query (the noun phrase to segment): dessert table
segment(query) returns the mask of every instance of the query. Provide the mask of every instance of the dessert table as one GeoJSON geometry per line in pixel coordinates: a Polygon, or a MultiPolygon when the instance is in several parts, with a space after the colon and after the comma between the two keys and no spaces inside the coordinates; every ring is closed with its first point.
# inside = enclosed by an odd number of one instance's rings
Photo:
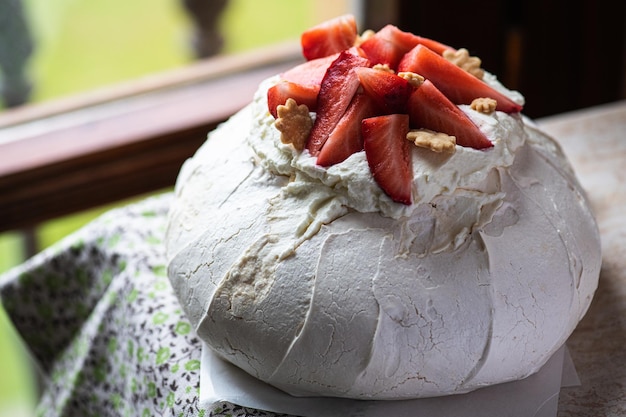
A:
{"type": "MultiPolygon", "coordinates": [[[[199,400],[202,345],[185,317],[168,281],[163,243],[168,209],[172,196],[166,193],[111,211],[0,277],[0,294],[3,305],[32,354],[42,378],[43,390],[37,410],[40,416],[98,415],[103,416],[275,416],[269,412],[249,409],[227,402],[204,404],[199,400]]],[[[558,139],[573,165],[597,215],[603,243],[603,265],[598,289],[590,309],[568,341],[567,345],[581,384],[560,389],[558,416],[626,416],[626,258],[622,255],[626,250],[626,137],[626,101],[600,106],[538,120],[543,129],[558,139]]]]}

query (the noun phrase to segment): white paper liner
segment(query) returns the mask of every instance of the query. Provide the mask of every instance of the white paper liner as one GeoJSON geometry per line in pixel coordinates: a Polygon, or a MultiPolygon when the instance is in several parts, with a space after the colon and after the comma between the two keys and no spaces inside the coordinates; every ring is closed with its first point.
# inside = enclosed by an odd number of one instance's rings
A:
{"type": "Polygon", "coordinates": [[[557,413],[559,391],[562,386],[574,386],[580,383],[570,356],[565,345],[559,349],[539,372],[523,380],[501,384],[477,390],[471,393],[441,397],[396,401],[367,401],[332,398],[308,397],[294,397],[255,378],[233,365],[221,359],[207,346],[203,345],[201,367],[200,404],[209,407],[218,402],[228,402],[245,407],[305,417],[463,417],[470,415],[488,417],[554,417],[557,413]]]}

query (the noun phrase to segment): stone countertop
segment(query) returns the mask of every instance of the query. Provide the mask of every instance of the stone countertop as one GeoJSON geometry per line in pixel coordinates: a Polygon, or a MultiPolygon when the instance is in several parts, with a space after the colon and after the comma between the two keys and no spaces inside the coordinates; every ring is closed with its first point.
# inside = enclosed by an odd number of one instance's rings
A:
{"type": "Polygon", "coordinates": [[[624,101],[542,119],[538,122],[543,129],[557,139],[571,162],[590,200],[598,221],[602,241],[603,261],[598,290],[588,312],[567,342],[581,382],[580,386],[562,389],[559,401],[559,417],[581,416],[626,416],[626,156],[626,101],[624,101]]]}

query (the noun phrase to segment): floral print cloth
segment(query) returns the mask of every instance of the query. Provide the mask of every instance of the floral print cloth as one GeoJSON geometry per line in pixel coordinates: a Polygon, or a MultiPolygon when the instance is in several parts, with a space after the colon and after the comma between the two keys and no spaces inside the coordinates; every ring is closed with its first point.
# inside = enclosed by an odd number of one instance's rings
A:
{"type": "Polygon", "coordinates": [[[224,416],[271,416],[275,414],[243,408],[229,403],[199,405],[201,343],[184,314],[167,278],[163,240],[171,194],[164,194],[107,213],[79,231],[0,277],[0,296],[4,307],[40,368],[43,390],[37,409],[38,416],[224,416]]]}

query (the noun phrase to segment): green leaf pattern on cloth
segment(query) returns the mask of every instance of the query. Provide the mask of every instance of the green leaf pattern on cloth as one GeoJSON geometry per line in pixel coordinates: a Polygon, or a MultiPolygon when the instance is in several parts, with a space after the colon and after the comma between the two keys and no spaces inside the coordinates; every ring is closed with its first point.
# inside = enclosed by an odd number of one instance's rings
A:
{"type": "Polygon", "coordinates": [[[218,417],[276,416],[272,413],[248,409],[227,402],[200,406],[199,401],[201,343],[184,315],[167,278],[163,241],[171,194],[166,194],[109,212],[71,236],[0,277],[0,294],[3,305],[41,370],[43,390],[36,414],[43,417],[84,416],[212,416],[218,417]]]}

